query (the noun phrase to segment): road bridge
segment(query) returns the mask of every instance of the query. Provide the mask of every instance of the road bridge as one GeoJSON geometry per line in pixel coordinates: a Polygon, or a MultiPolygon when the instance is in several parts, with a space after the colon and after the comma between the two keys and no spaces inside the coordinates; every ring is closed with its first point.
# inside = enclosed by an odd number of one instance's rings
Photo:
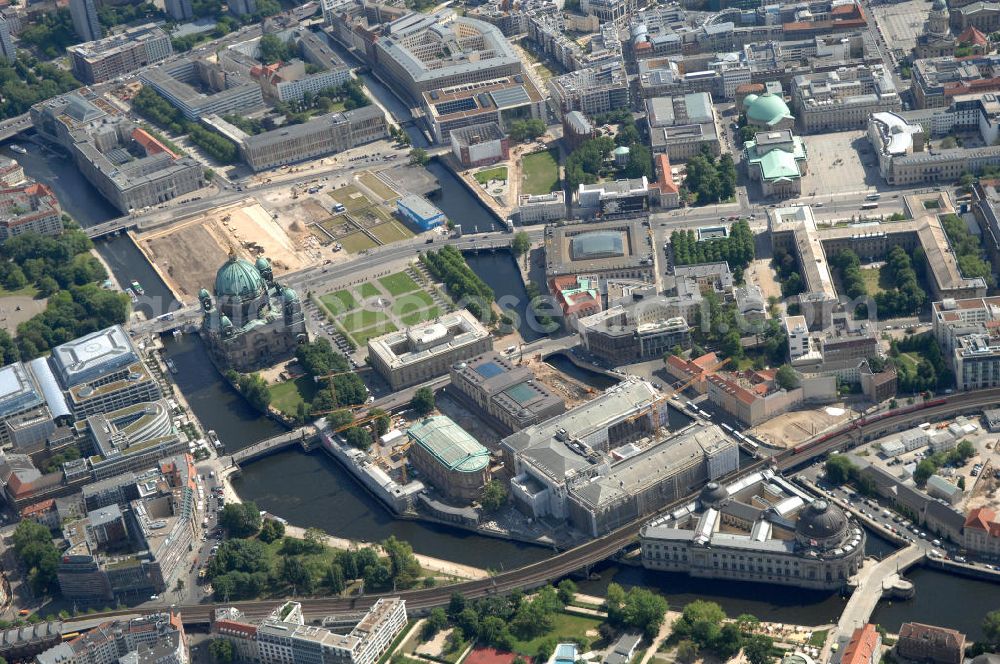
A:
{"type": "Polygon", "coordinates": [[[138,229],[140,226],[138,219],[130,216],[117,218],[103,223],[87,227],[83,229],[87,236],[93,240],[112,235],[116,235],[128,230],[138,229]]]}
{"type": "Polygon", "coordinates": [[[0,141],[6,140],[31,127],[30,113],[23,114],[4,120],[0,123],[0,141]]]}

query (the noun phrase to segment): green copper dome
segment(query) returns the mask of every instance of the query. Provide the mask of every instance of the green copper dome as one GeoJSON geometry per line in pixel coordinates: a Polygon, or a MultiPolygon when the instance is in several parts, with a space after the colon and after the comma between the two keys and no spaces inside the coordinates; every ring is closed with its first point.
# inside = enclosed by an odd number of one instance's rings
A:
{"type": "Polygon", "coordinates": [[[210,297],[210,293],[205,288],[201,288],[199,292],[199,296],[197,296],[201,299],[209,298],[210,297]]]}
{"type": "Polygon", "coordinates": [[[264,271],[270,269],[270,265],[268,261],[265,257],[261,256],[257,258],[255,263],[256,267],[259,271],[264,271]]]}
{"type": "Polygon", "coordinates": [[[218,270],[215,283],[215,292],[217,297],[233,297],[243,299],[249,299],[257,297],[264,291],[265,287],[263,279],[259,271],[249,262],[231,255],[228,261],[218,270]]]}
{"type": "Polygon", "coordinates": [[[788,107],[784,100],[780,97],[771,93],[766,93],[760,96],[748,95],[744,102],[748,120],[754,123],[772,126],[777,124],[783,119],[792,117],[788,107]]]}
{"type": "Polygon", "coordinates": [[[296,291],[289,287],[285,287],[282,292],[284,300],[289,302],[297,300],[298,298],[296,291]]]}

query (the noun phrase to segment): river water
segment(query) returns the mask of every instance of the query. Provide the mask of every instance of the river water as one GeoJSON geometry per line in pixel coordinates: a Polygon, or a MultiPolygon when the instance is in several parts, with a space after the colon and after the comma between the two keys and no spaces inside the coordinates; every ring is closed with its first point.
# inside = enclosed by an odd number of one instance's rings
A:
{"type": "MultiPolygon", "coordinates": [[[[417,552],[482,567],[506,569],[548,557],[548,549],[477,536],[457,529],[394,519],[334,461],[323,454],[286,451],[248,465],[235,485],[240,495],[304,528],[315,525],[334,535],[369,542],[394,535],[410,542],[417,552]]],[[[594,569],[601,579],[582,582],[583,590],[600,594],[610,581],[659,589],[676,608],[698,597],[718,601],[731,616],[747,611],[767,620],[816,624],[835,621],[845,601],[838,596],[766,585],[689,579],[686,575],[653,572],[606,563],[594,569]]],[[[255,412],[221,380],[197,335],[164,338],[166,352],[178,366],[177,384],[206,428],[214,429],[231,452],[280,432],[279,426],[255,412]]],[[[915,620],[957,628],[973,638],[980,636],[980,620],[987,611],[1000,607],[995,585],[917,568],[908,574],[918,589],[914,601],[880,604],[873,619],[894,631],[904,620],[915,620]]],[[[22,139],[30,154],[16,155],[1,147],[0,151],[18,159],[30,176],[53,187],[65,211],[85,227],[119,216],[117,212],[87,184],[70,161],[45,155],[22,139]]],[[[97,241],[97,249],[121,284],[138,279],[155,305],[165,311],[173,297],[127,236],[97,241]]],[[[442,194],[437,203],[467,231],[496,228],[493,218],[446,169],[439,173],[430,168],[442,181],[442,194]]],[[[510,254],[498,253],[468,257],[470,265],[494,290],[499,298],[508,295],[526,304],[527,298],[510,254]]],[[[549,363],[586,381],[609,380],[580,370],[558,356],[549,363]]],[[[887,543],[869,536],[869,553],[885,555],[887,543]]],[[[522,327],[527,342],[540,336],[522,327]]]]}

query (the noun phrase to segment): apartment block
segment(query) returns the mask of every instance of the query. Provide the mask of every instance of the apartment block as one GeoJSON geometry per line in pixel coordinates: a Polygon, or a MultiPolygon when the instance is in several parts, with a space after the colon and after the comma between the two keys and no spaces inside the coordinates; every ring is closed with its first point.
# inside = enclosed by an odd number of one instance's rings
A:
{"type": "Polygon", "coordinates": [[[130,28],[99,40],[72,46],[66,49],[71,58],[74,75],[81,81],[87,84],[105,82],[136,71],[165,59],[173,53],[169,35],[156,24],[151,23],[130,28]]]}
{"type": "Polygon", "coordinates": [[[579,111],[591,117],[610,111],[629,107],[630,97],[629,81],[623,62],[619,60],[606,63],[599,66],[579,70],[550,79],[548,84],[553,103],[559,116],[572,111],[579,111]]]}

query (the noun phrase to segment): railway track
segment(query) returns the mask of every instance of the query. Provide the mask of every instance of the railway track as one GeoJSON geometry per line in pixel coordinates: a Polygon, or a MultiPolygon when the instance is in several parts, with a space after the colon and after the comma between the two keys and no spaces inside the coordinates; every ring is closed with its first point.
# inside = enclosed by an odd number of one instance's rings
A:
{"type": "MultiPolygon", "coordinates": [[[[604,536],[541,561],[483,579],[439,587],[353,597],[303,598],[299,600],[308,619],[317,620],[329,615],[344,614],[367,609],[381,596],[399,597],[406,600],[409,613],[421,614],[435,607],[447,605],[453,592],[471,599],[505,594],[517,589],[531,589],[557,580],[576,571],[614,556],[635,539],[644,523],[693,499],[693,493],[663,508],[655,515],[647,515],[604,536]]],[[[823,436],[815,442],[787,451],[768,460],[784,472],[809,463],[832,450],[848,449],[864,442],[924,421],[973,412],[1000,401],[1000,388],[953,395],[934,405],[894,415],[890,413],[871,423],[853,423],[841,431],[823,436]]],[[[208,622],[211,611],[224,606],[235,606],[251,617],[264,617],[275,607],[276,599],[246,602],[214,603],[174,606],[183,613],[185,623],[198,624],[208,622]]],[[[126,609],[80,617],[86,619],[136,614],[137,609],[126,609]]],[[[758,461],[739,472],[740,476],[764,466],[765,461],[758,461]]]]}

